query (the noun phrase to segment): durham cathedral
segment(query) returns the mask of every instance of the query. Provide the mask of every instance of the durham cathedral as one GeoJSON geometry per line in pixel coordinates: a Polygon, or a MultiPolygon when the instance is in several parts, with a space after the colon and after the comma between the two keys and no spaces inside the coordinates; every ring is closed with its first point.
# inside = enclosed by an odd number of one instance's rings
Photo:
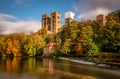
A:
{"type": "MultiPolygon", "coordinates": [[[[62,30],[61,21],[61,16],[60,12],[54,11],[56,12],[52,12],[49,16],[49,14],[43,14],[42,17],[42,29],[46,29],[47,30],[47,34],[53,34],[54,32],[54,34],[58,33],[62,30]]],[[[99,28],[106,25],[106,19],[104,15],[98,15],[96,18],[96,23],[98,24],[98,28],[99,28]]],[[[74,21],[74,13],[70,11],[71,12],[65,12],[65,24],[69,24],[74,21]]]]}

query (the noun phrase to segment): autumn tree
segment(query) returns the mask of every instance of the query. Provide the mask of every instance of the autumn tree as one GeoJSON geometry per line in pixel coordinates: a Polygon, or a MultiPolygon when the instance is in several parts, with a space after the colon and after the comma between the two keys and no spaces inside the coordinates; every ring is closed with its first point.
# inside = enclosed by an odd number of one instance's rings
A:
{"type": "Polygon", "coordinates": [[[12,50],[13,46],[12,41],[9,37],[6,41],[6,45],[4,49],[6,54],[9,56],[13,55],[12,54],[12,50]]]}
{"type": "Polygon", "coordinates": [[[13,45],[12,52],[15,57],[16,56],[21,56],[21,49],[19,40],[13,40],[12,47],[13,45]]]}
{"type": "Polygon", "coordinates": [[[0,36],[0,56],[5,56],[4,50],[5,46],[5,42],[6,38],[4,36],[0,36]]]}

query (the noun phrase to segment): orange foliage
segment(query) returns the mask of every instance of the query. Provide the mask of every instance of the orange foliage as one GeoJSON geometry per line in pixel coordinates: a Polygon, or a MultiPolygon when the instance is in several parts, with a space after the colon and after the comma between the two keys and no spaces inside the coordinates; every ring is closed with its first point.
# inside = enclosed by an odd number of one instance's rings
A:
{"type": "Polygon", "coordinates": [[[79,39],[78,42],[79,43],[84,43],[84,40],[83,39],[79,39]]]}
{"type": "Polygon", "coordinates": [[[6,50],[5,48],[6,54],[13,54],[15,56],[21,56],[20,47],[19,40],[14,40],[8,39],[6,43],[6,50]]]}
{"type": "Polygon", "coordinates": [[[85,42],[83,39],[79,39],[78,41],[74,43],[73,48],[73,52],[77,53],[78,54],[82,54],[86,51],[85,50],[81,45],[85,42]]]}
{"type": "Polygon", "coordinates": [[[11,39],[8,39],[7,41],[6,48],[6,52],[7,54],[11,54],[12,52],[12,46],[13,48],[11,39]]]}
{"type": "Polygon", "coordinates": [[[21,56],[20,52],[20,48],[19,41],[17,40],[13,40],[13,45],[12,52],[14,56],[21,56]]]}
{"type": "Polygon", "coordinates": [[[83,54],[83,50],[82,46],[78,45],[75,45],[74,49],[74,53],[75,52],[78,54],[83,54]]]}

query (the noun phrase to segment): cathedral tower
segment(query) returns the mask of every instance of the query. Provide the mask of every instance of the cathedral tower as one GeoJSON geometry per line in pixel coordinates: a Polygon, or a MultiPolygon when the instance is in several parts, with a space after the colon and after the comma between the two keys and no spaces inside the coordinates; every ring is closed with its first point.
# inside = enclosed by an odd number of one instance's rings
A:
{"type": "Polygon", "coordinates": [[[74,18],[75,14],[73,12],[69,11],[70,12],[66,12],[65,15],[65,24],[69,24],[74,21],[74,18]]]}
{"type": "Polygon", "coordinates": [[[58,12],[52,12],[50,15],[46,14],[42,15],[42,28],[44,28],[48,31],[52,32],[53,33],[58,33],[58,29],[62,27],[61,26],[60,20],[61,14],[58,12]]]}
{"type": "Polygon", "coordinates": [[[96,21],[99,26],[99,27],[106,26],[106,21],[107,23],[106,18],[104,15],[98,15],[96,19],[96,21]]]}

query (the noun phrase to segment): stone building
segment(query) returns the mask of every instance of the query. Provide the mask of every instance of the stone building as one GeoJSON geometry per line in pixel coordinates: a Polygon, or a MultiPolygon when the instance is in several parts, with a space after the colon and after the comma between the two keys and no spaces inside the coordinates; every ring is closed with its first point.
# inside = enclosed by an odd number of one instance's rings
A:
{"type": "Polygon", "coordinates": [[[48,56],[54,52],[56,48],[56,43],[48,43],[45,47],[44,45],[43,52],[43,56],[48,56]]]}
{"type": "Polygon", "coordinates": [[[60,23],[61,18],[60,20],[61,14],[60,13],[56,11],[57,12],[52,12],[50,15],[46,14],[42,15],[42,28],[43,28],[47,29],[48,33],[58,33],[58,29],[61,28],[61,21],[60,23]]]}
{"type": "Polygon", "coordinates": [[[65,24],[69,24],[75,20],[71,18],[66,18],[65,20],[65,24]]]}
{"type": "Polygon", "coordinates": [[[69,24],[74,21],[74,18],[75,14],[73,12],[69,11],[70,12],[65,12],[65,24],[69,24]]]}
{"type": "Polygon", "coordinates": [[[99,26],[99,28],[103,26],[106,26],[106,21],[107,23],[106,17],[103,15],[98,15],[96,19],[96,21],[99,26]]]}

